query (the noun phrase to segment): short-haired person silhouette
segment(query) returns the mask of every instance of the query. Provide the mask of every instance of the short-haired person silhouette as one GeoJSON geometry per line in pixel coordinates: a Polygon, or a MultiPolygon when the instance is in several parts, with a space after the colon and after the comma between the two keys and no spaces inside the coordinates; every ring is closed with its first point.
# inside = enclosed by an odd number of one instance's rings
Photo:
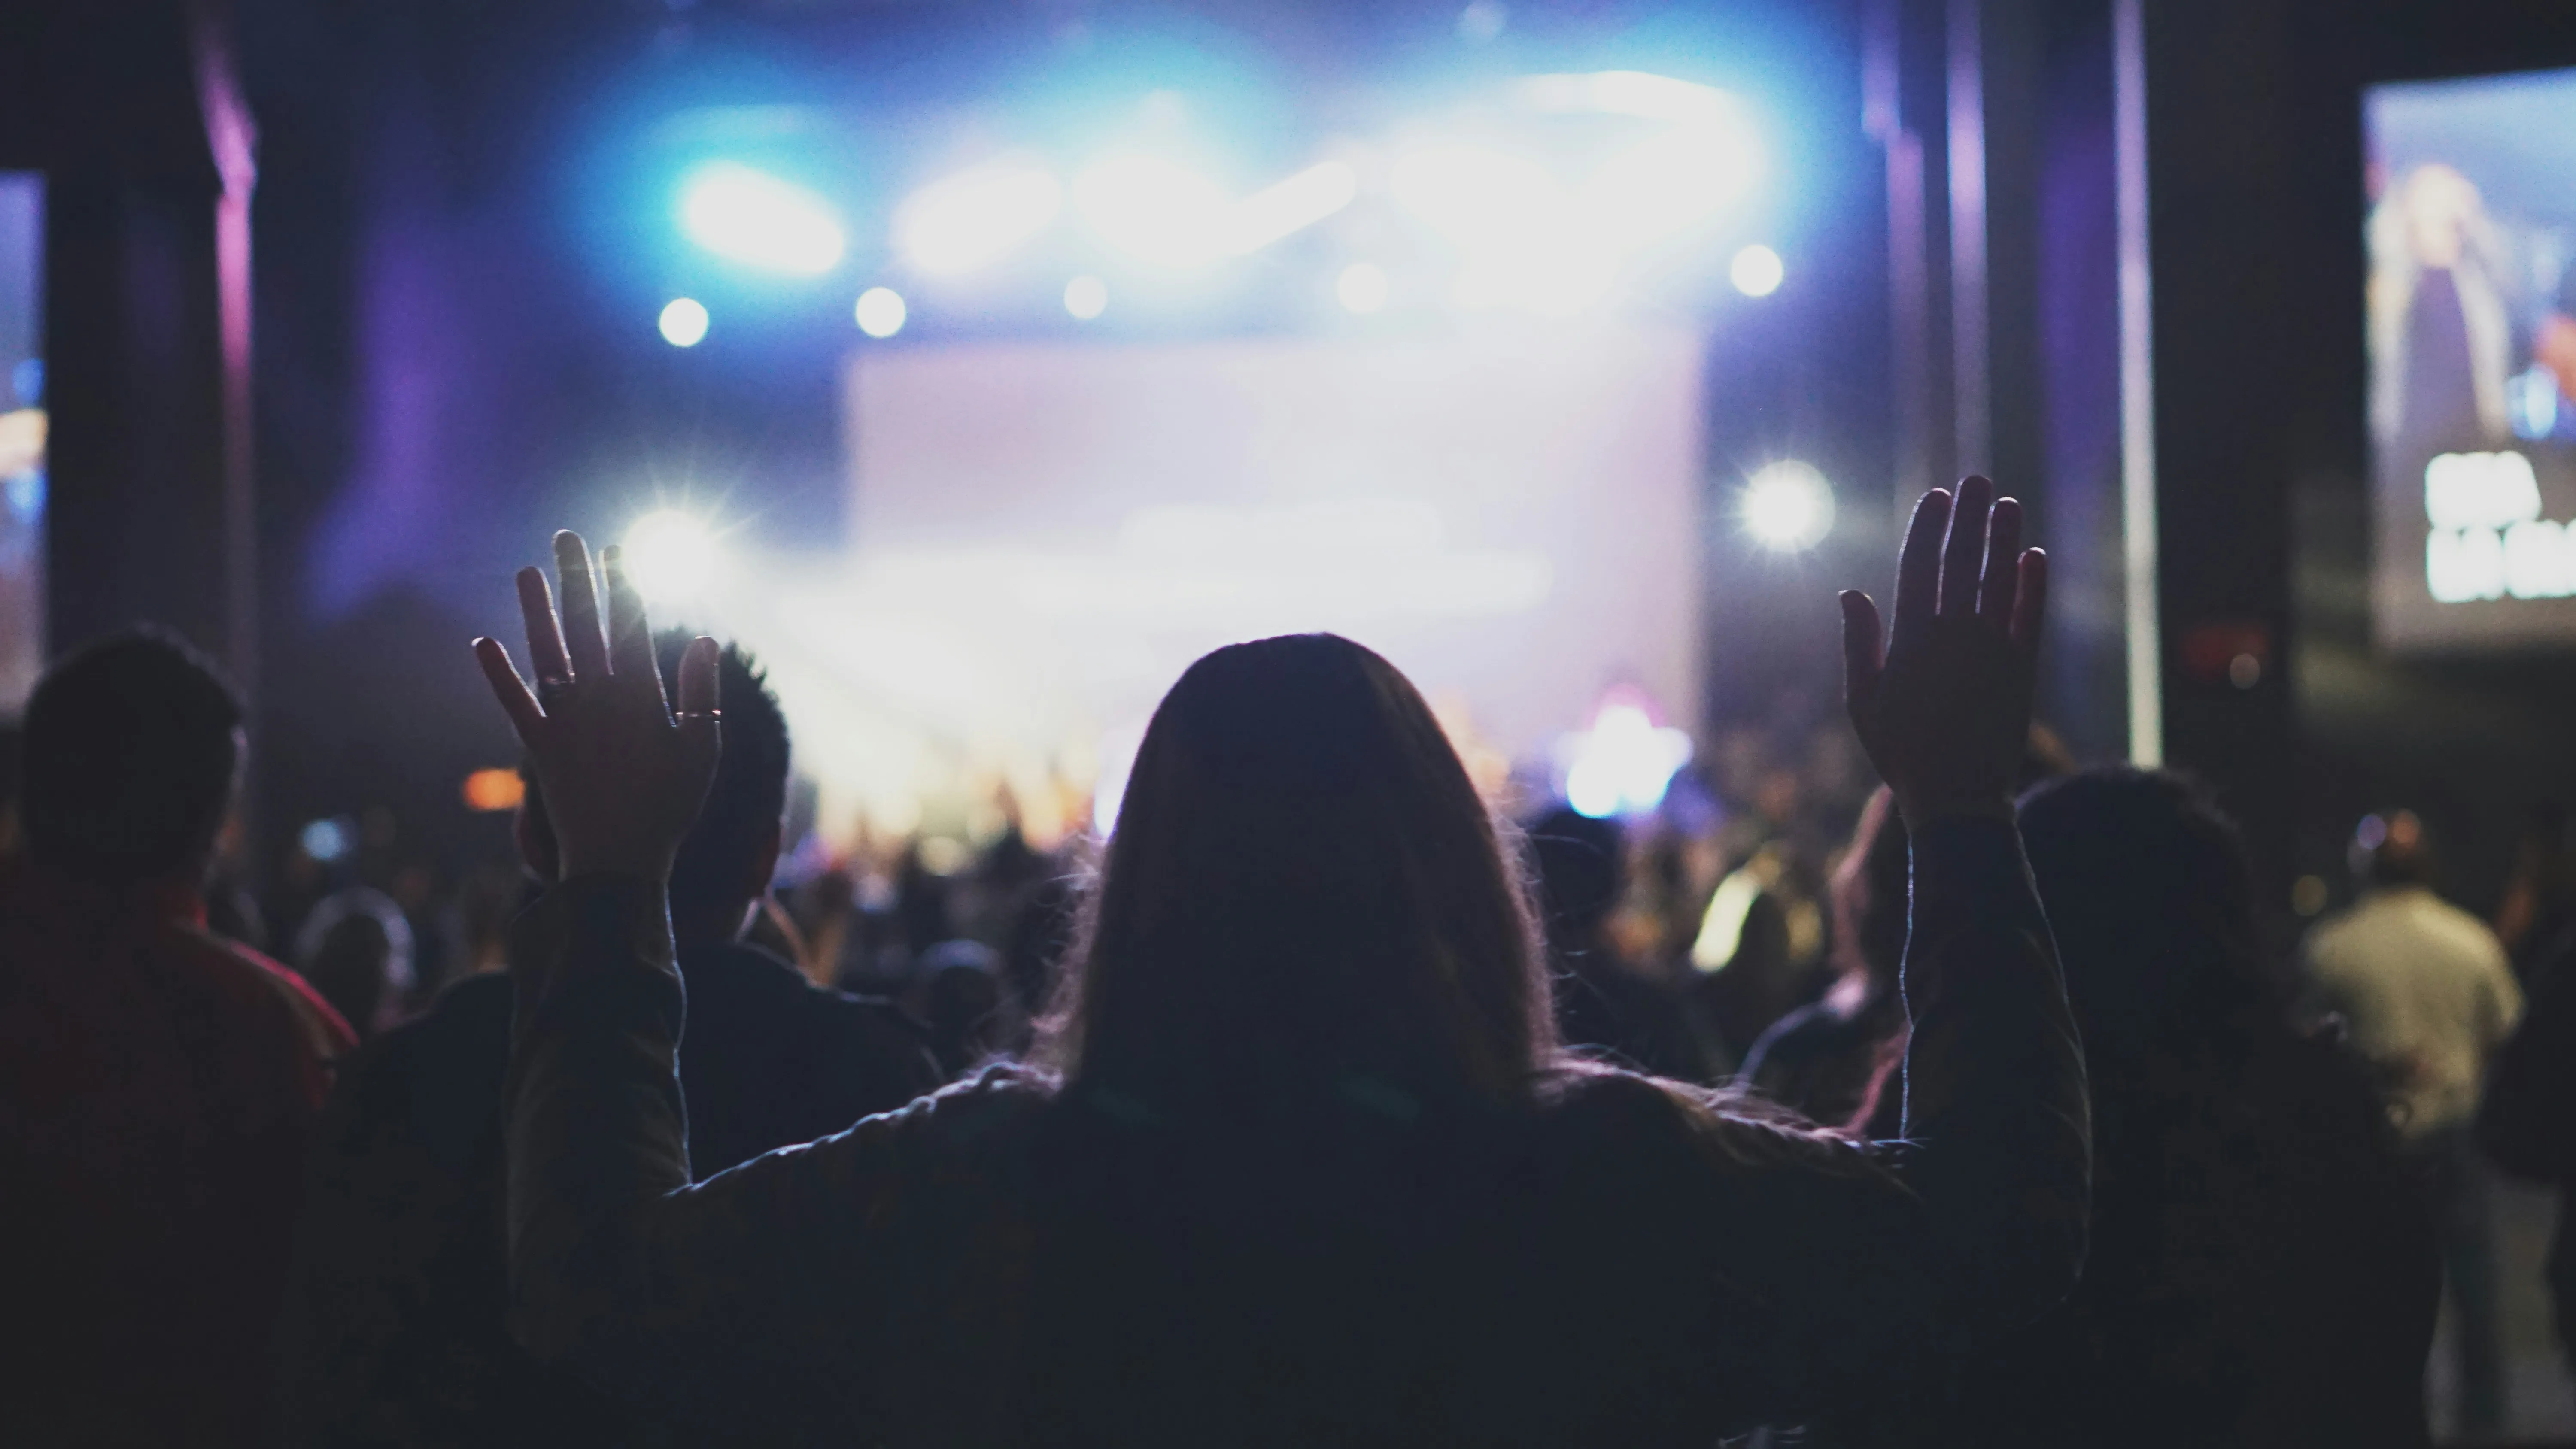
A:
{"type": "Polygon", "coordinates": [[[301,1164],[337,1058],[352,1042],[347,1026],[292,972],[204,930],[204,887],[245,751],[242,706],[205,659],[173,636],[142,629],[101,640],[62,658],[37,684],[24,718],[21,857],[0,859],[0,1283],[18,1331],[0,1362],[0,1435],[18,1443],[265,1444],[274,1398],[269,1342],[284,1289],[301,1164]]]}
{"type": "MultiPolygon", "coordinates": [[[[495,1445],[629,1442],[648,1431],[565,1375],[545,1373],[509,1341],[502,1205],[502,1106],[513,1000],[509,976],[491,973],[450,986],[427,1016],[372,1043],[354,1057],[326,1118],[316,1158],[288,1341],[294,1443],[495,1445]]],[[[679,843],[670,877],[670,918],[690,1009],[688,1041],[680,1054],[688,1160],[702,1176],[910,1102],[942,1081],[923,1034],[885,1004],[814,988],[794,966],[739,940],[778,858],[789,770],[788,727],[753,660],[729,646],[718,660],[729,703],[729,744],[696,822],[679,843]]],[[[519,821],[522,852],[538,880],[556,878],[556,848],[542,791],[531,790],[519,821]]],[[[676,671],[686,635],[662,640],[665,667],[676,671]]]]}
{"type": "Polygon", "coordinates": [[[1958,1370],[1908,1390],[1880,1434],[1825,1437],[1826,1445],[2208,1446],[2212,1449],[2332,1449],[2426,1444],[2424,1370],[2440,1292],[2434,1236],[2366,1070],[2330,1038],[2293,1032],[2256,923],[2253,880],[2234,826],[2195,783],[2169,772],[2097,768],[2039,786],[2023,798],[2021,828],[2086,1050],[2095,1128],[2091,1248],[2081,1283],[2065,1303],[1958,1370]]]}
{"type": "Polygon", "coordinates": [[[1695,1090],[1572,1061],[1557,1052],[1535,933],[1487,812],[1419,693],[1384,659],[1332,635],[1278,638],[1216,650],[1183,673],[1150,722],[1038,1063],[994,1070],[898,1113],[692,1186],[675,1060],[683,1002],[661,918],[662,882],[722,747],[712,641],[682,663],[674,714],[649,663],[641,604],[610,552],[605,607],[579,537],[557,535],[561,621],[534,569],[521,577],[540,702],[492,640],[475,648],[544,785],[563,847],[564,882],[523,919],[512,965],[523,983],[508,1109],[515,1324],[524,1342],[616,1393],[726,1441],[921,1444],[1707,1443],[1722,1432],[1804,1414],[1937,1342],[1976,1341],[2030,1318],[2067,1291],[2082,1255],[2087,1150],[2081,1059],[2011,818],[2010,785],[2029,706],[2045,569],[2018,548],[2020,509],[1975,478],[1922,504],[1902,554],[1892,639],[1864,595],[1844,598],[1849,712],[1914,829],[1916,904],[1906,983],[1916,1014],[1906,1143],[1863,1146],[1740,1115],[1695,1090]]]}

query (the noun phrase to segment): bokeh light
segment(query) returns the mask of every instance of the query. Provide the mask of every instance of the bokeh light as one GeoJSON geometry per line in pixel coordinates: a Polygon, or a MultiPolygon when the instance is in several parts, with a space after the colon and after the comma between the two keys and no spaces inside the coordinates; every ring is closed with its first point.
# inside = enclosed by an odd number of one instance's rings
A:
{"type": "Polygon", "coordinates": [[[1738,504],[1744,529],[1759,545],[1776,552],[1795,553],[1814,547],[1830,533],[1836,512],[1832,486],[1813,465],[1795,459],[1772,462],[1750,475],[1738,504]]]}
{"type": "Polygon", "coordinates": [[[696,346],[708,333],[710,322],[709,313],[702,304],[691,298],[683,297],[672,300],[661,311],[658,320],[660,335],[672,346],[686,348],[696,346]]]}
{"type": "Polygon", "coordinates": [[[855,308],[855,320],[861,331],[871,338],[887,339],[900,332],[908,320],[908,307],[902,296],[888,287],[870,287],[858,297],[855,308]]]}
{"type": "Polygon", "coordinates": [[[650,605],[668,605],[700,599],[721,574],[723,557],[720,541],[704,519],[678,509],[658,509],[643,516],[630,527],[622,541],[625,571],[650,605]]]}
{"type": "Polygon", "coordinates": [[[1765,245],[1753,244],[1740,249],[1734,256],[1729,267],[1729,279],[1739,292],[1751,297],[1767,297],[1779,288],[1785,277],[1785,265],[1777,252],[1765,245]]]}

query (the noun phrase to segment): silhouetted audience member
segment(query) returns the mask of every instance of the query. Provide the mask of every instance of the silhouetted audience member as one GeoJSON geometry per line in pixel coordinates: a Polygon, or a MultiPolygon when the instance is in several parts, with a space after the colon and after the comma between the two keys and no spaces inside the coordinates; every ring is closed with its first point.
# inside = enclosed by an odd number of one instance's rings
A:
{"type": "Polygon", "coordinates": [[[1716,1074],[1680,991],[1625,959],[1606,929],[1624,889],[1625,833],[1616,819],[1590,819],[1569,808],[1559,808],[1531,823],[1524,832],[1551,971],[1560,1041],[1568,1048],[1602,1054],[1621,1065],[1679,1081],[1712,1082],[1716,1074]]]}
{"type": "Polygon", "coordinates": [[[2576,826],[2564,804],[2546,800],[2534,808],[2516,847],[2515,859],[2492,925],[2511,959],[2518,979],[2528,982],[2539,965],[2556,953],[2571,930],[2576,928],[2576,826]]]}
{"type": "Polygon", "coordinates": [[[568,878],[520,922],[509,1124],[512,1307],[523,1342],[718,1443],[1687,1445],[1822,1404],[1939,1344],[1978,1342],[2034,1316],[2069,1289],[2082,1254],[2087,1148],[2081,1057],[2009,809],[2011,747],[2026,726],[2045,565],[2018,550],[2019,510],[1970,479],[1959,502],[1930,494],[1906,544],[1891,642],[1867,598],[1844,599],[1852,718],[1913,826],[1915,909],[1904,978],[1914,1013],[1905,1144],[1865,1145],[1729,1112],[1705,1093],[1567,1059],[1556,1050],[1542,955],[1492,820],[1422,696],[1384,659],[1332,635],[1225,647],[1193,664],[1161,702],[1140,747],[1058,1016],[1033,1067],[999,1069],[849,1132],[691,1186],[684,1165],[682,978],[660,924],[664,863],[719,752],[712,640],[681,665],[675,716],[646,688],[640,602],[612,565],[605,642],[585,550],[562,534],[563,620],[526,588],[531,654],[559,709],[546,713],[492,640],[476,650],[557,811],[568,878]]]}
{"type": "Polygon", "coordinates": [[[2025,799],[2021,826],[2089,1060],[2095,1151],[2090,1255],[2073,1296],[1993,1352],[1900,1383],[1888,1402],[1818,1434],[1818,1444],[2012,1449],[2425,1445],[2424,1373],[2440,1288],[2432,1232],[2369,1078],[2330,1038],[2294,1033],[2261,955],[2250,876],[2233,827],[2194,785],[2171,774],[2111,768],[2042,786],[2025,799]]]}
{"type": "Polygon", "coordinates": [[[312,911],[296,936],[297,965],[307,980],[365,1041],[399,1023],[409,1002],[414,979],[414,942],[409,922],[395,901],[372,888],[354,887],[325,898],[312,911]]]}
{"type": "Polygon", "coordinates": [[[2557,950],[2541,958],[2528,979],[2528,1008],[2519,1026],[2497,1054],[2474,1127],[2475,1142],[2497,1166],[2519,1179],[2559,1188],[2557,1224],[2546,1262],[2545,1277],[2562,1351],[2576,1371],[2576,934],[2561,935],[2557,950]]]}
{"type": "Polygon", "coordinates": [[[2356,1052],[2375,1072],[2392,1103],[2397,1130],[2434,1215],[2449,1295],[2457,1314],[2459,1430],[2471,1438],[2500,1431],[2508,1412],[2491,1184],[2470,1132],[2489,1059],[2519,1021],[2524,999],[2503,947],[2488,924],[2435,894],[2436,862],[2421,821],[2409,811],[2366,818],[2356,833],[2352,854],[2366,887],[2360,901],[2315,926],[2305,941],[2303,1019],[2339,1018],[2356,1052]]]}
{"type": "Polygon", "coordinates": [[[1867,801],[1829,888],[1834,924],[1835,979],[1819,1000],[1784,1016],[1759,1039],[1745,1059],[1738,1081],[1813,1120],[1864,1138],[1894,1137],[1901,1121],[1902,1091],[1894,1070],[1902,1059],[1908,1024],[1898,978],[1906,933],[1908,842],[1891,794],[1882,788],[1867,801]]]}
{"type": "Polygon", "coordinates": [[[937,944],[924,955],[920,969],[920,1001],[929,1025],[932,1049],[948,1078],[960,1076],[1015,1049],[1025,1032],[1025,1023],[1018,1020],[1001,973],[1001,956],[980,942],[962,939],[937,944]]]}
{"type": "Polygon", "coordinates": [[[286,1281],[300,1170],[337,1059],[352,1043],[346,1025],[290,971],[205,930],[203,888],[244,750],[242,706],[199,654],[168,635],[137,630],[76,650],[43,676],[28,705],[23,735],[22,856],[0,860],[0,1292],[14,1327],[0,1360],[0,1439],[23,1444],[252,1446],[273,1432],[272,1334],[286,1281]]]}
{"type": "MultiPolygon", "coordinates": [[[[533,1362],[510,1341],[502,1187],[503,1082],[510,1054],[512,987],[507,974],[472,976],[447,989],[427,1016],[372,1043],[351,1062],[318,1146],[289,1344],[295,1443],[322,1445],[549,1445],[649,1441],[655,1429],[533,1362]]],[[[790,750],[786,725],[758,670],[739,650],[722,655],[724,759],[671,872],[668,913],[687,994],[687,1044],[679,1053],[687,1140],[670,1143],[674,1167],[705,1178],[772,1149],[837,1132],[866,1115],[899,1107],[942,1081],[922,1034],[886,1005],[814,988],[796,967],[739,941],[778,856],[790,750]]],[[[554,880],[559,862],[543,796],[531,789],[521,815],[521,849],[537,878],[554,880]]],[[[662,641],[671,671],[686,638],[662,641]]]]}

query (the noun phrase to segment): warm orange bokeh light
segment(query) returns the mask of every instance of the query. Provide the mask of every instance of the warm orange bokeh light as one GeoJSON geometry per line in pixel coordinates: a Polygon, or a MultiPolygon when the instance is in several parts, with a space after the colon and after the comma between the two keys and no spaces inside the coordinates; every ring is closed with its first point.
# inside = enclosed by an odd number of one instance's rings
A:
{"type": "Polygon", "coordinates": [[[506,768],[489,768],[472,772],[465,778],[462,791],[464,800],[469,809],[480,812],[495,812],[515,810],[522,804],[525,790],[524,783],[517,770],[506,768]]]}

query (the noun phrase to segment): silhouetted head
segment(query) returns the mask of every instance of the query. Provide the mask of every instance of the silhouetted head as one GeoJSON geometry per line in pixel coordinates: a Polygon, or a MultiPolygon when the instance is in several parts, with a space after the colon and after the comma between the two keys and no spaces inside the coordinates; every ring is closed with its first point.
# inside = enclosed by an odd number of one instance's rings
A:
{"type": "Polygon", "coordinates": [[[2278,1000],[2262,965],[2250,870],[2235,828],[2197,783],[2176,774],[2121,767],[2090,770],[2044,784],[2022,797],[2021,827],[2038,891],[2059,949],[2071,1003],[2088,1050],[2113,1056],[2151,1044],[2232,1037],[2277,1021],[2278,1000]]]}
{"type": "Polygon", "coordinates": [[[2356,828],[2350,851],[2352,867],[2367,884],[2380,887],[2433,885],[2438,877],[2438,863],[2422,821],[2412,810],[2399,810],[2365,816],[2356,828]]]}
{"type": "MultiPolygon", "coordinates": [[[[716,774],[696,821],[680,846],[668,887],[674,935],[683,947],[731,940],[740,935],[752,905],[769,887],[780,848],[788,785],[790,748],[789,727],[755,657],[730,642],[718,657],[723,746],[716,774]]],[[[556,863],[555,843],[533,775],[522,769],[528,785],[520,821],[522,853],[538,876],[552,879],[556,863]]],[[[655,635],[656,654],[667,692],[675,692],[680,658],[694,634],[668,629],[655,635]]]]}
{"type": "Polygon", "coordinates": [[[1625,831],[1616,819],[1593,819],[1561,806],[1526,826],[1524,835],[1535,880],[1544,935],[1554,949],[1567,952],[1589,949],[1621,897],[1625,879],[1625,831]]]}
{"type": "Polygon", "coordinates": [[[394,900],[371,888],[357,887],[336,893],[317,904],[296,935],[295,964],[308,983],[334,1007],[363,1040],[396,1023],[414,981],[414,939],[407,920],[394,900]]]}
{"type": "Polygon", "coordinates": [[[20,827],[29,857],[66,874],[111,885],[170,880],[201,885],[229,806],[245,747],[242,705],[205,657],[172,635],[147,629],[118,634],[83,647],[46,672],[28,702],[21,745],[20,827]]]}
{"type": "Polygon", "coordinates": [[[1196,661],[1164,698],[1141,742],[1042,1054],[1069,1082],[1174,1114],[1284,1113],[1316,1100],[1497,1102],[1525,1095],[1554,1054],[1549,998],[1522,899],[1490,818],[1450,744],[1415,688],[1380,656],[1335,635],[1287,636],[1223,648],[1196,661]]]}

